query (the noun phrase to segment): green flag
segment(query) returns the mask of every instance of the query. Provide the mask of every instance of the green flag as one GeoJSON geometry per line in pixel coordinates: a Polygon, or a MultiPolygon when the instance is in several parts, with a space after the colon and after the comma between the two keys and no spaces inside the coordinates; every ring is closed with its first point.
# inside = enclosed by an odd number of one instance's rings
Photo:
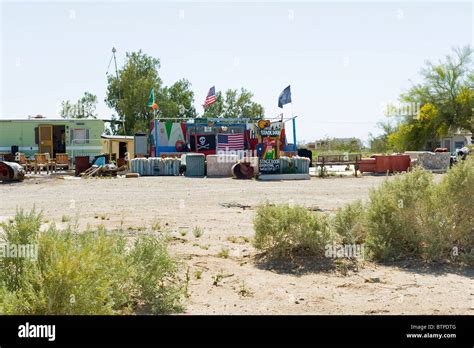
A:
{"type": "Polygon", "coordinates": [[[150,95],[148,103],[148,107],[150,107],[154,109],[156,109],[158,107],[156,103],[155,104],[154,88],[152,88],[150,92],[150,95]]]}

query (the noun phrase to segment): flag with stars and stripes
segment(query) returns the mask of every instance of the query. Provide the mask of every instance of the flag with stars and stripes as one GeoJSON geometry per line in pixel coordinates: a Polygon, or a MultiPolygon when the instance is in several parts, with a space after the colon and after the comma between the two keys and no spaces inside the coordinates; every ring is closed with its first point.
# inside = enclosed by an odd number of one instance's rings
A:
{"type": "Polygon", "coordinates": [[[204,103],[204,107],[206,108],[216,102],[217,100],[215,92],[215,86],[211,87],[206,98],[204,103]]]}

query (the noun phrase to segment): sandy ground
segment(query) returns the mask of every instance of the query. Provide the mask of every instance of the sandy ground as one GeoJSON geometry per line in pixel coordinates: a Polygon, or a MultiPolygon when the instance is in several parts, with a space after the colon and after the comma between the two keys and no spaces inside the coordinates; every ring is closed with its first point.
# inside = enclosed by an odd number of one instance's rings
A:
{"type": "Polygon", "coordinates": [[[54,222],[60,227],[77,218],[81,229],[102,224],[109,228],[122,227],[128,234],[132,235],[159,222],[161,229],[168,231],[175,237],[170,250],[182,258],[189,268],[190,281],[187,313],[200,314],[474,314],[474,271],[450,269],[439,267],[422,268],[414,265],[384,266],[365,262],[360,265],[358,271],[343,273],[337,270],[321,270],[315,267],[282,270],[256,261],[256,250],[252,246],[254,207],[263,201],[295,203],[330,212],[353,200],[367,198],[370,189],[386,179],[382,176],[364,176],[359,178],[347,177],[313,178],[307,181],[265,182],[235,180],[228,178],[217,179],[174,177],[146,177],[138,179],[86,179],[32,178],[16,184],[0,184],[0,220],[14,215],[17,208],[29,209],[34,206],[42,210],[48,223],[54,222]],[[204,232],[200,238],[195,237],[191,230],[199,226],[204,232]],[[218,255],[228,248],[228,259],[218,255]],[[244,209],[237,204],[251,206],[244,209]]]}

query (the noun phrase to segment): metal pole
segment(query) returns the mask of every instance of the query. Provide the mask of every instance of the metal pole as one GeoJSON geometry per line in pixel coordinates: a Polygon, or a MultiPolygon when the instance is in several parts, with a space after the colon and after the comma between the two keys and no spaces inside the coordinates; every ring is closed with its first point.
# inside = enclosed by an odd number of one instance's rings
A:
{"type": "Polygon", "coordinates": [[[158,157],[158,122],[156,116],[156,109],[154,109],[154,129],[155,137],[154,135],[155,149],[155,157],[158,157]]]}
{"type": "MultiPolygon", "coordinates": [[[[114,60],[116,76],[118,84],[118,86],[119,102],[121,99],[121,82],[119,78],[117,66],[115,52],[116,54],[116,50],[114,46],[112,49],[112,51],[114,60]]],[[[125,136],[126,134],[125,121],[125,117],[124,115],[122,122],[124,133],[125,136]]]]}
{"type": "Polygon", "coordinates": [[[293,136],[294,145],[293,148],[294,151],[297,151],[297,146],[296,141],[297,143],[296,136],[296,124],[295,119],[297,118],[293,118],[292,120],[293,136]]]}

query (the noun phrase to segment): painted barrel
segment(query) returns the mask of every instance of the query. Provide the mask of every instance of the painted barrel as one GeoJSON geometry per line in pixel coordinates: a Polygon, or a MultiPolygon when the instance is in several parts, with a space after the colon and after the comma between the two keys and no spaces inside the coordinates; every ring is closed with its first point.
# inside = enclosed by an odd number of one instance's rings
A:
{"type": "Polygon", "coordinates": [[[185,160],[186,162],[186,169],[185,176],[195,177],[204,176],[205,174],[205,158],[204,154],[194,153],[188,153],[185,160]]]}

